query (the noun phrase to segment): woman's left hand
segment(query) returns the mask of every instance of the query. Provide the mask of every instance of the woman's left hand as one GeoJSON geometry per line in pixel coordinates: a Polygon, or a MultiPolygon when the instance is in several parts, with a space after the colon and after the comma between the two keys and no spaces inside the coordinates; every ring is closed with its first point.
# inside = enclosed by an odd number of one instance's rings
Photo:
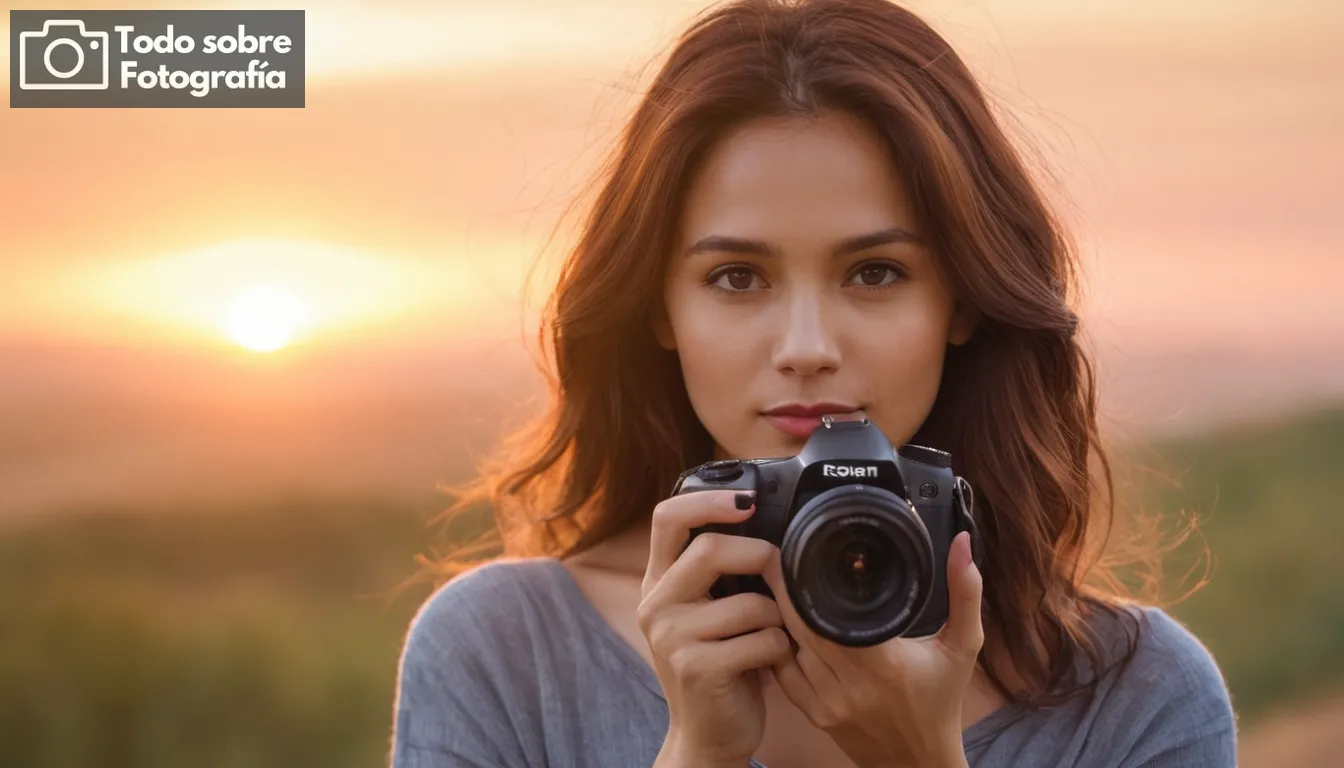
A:
{"type": "Polygon", "coordinates": [[[962,767],[967,765],[962,745],[962,705],[984,638],[981,616],[982,578],[972,559],[968,533],[954,538],[948,558],[949,617],[937,634],[922,638],[894,638],[874,647],[848,648],[819,637],[802,621],[787,595],[777,557],[765,576],[778,602],[787,629],[798,647],[791,659],[771,670],[784,693],[817,727],[825,731],[859,768],[962,767]]]}

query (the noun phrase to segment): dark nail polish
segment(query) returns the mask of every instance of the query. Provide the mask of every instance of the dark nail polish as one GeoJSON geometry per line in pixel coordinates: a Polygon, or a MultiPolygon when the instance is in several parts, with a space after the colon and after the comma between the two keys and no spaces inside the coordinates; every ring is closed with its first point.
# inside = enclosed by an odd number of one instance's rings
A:
{"type": "Polygon", "coordinates": [[[749,492],[741,492],[736,494],[735,499],[735,505],[737,509],[742,510],[750,509],[753,504],[754,498],[754,494],[749,492]]]}

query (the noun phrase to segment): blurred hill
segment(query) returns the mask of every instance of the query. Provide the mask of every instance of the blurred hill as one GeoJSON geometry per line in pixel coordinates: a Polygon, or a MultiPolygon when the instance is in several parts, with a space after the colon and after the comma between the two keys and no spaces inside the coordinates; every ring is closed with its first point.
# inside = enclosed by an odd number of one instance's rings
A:
{"type": "Polygon", "coordinates": [[[1174,594],[1182,590],[1175,582],[1186,573],[1209,579],[1210,584],[1176,606],[1177,614],[1204,638],[1232,682],[1239,712],[1252,718],[1280,703],[1344,685],[1344,568],[1338,545],[1344,540],[1344,518],[1337,513],[1337,480],[1344,449],[1344,408],[1273,421],[1229,427],[1198,437],[1156,444],[1150,455],[1131,455],[1131,461],[1169,475],[1170,480],[1151,479],[1143,486],[1147,502],[1172,517],[1194,515],[1199,522],[1198,534],[1169,556],[1166,571],[1174,594]]]}
{"type": "Polygon", "coordinates": [[[415,498],[441,481],[456,482],[472,466],[471,453],[487,446],[503,424],[512,424],[532,411],[540,383],[517,337],[503,339],[484,334],[478,338],[299,346],[274,355],[200,345],[0,344],[0,525],[6,517],[51,514],[60,509],[107,503],[154,509],[191,508],[201,498],[239,505],[285,493],[415,498]]]}
{"type": "MultiPolygon", "coordinates": [[[[469,336],[408,336],[398,341],[352,338],[339,345],[301,345],[270,355],[207,345],[0,344],[0,520],[86,504],[113,503],[141,507],[191,509],[200,498],[242,505],[283,493],[414,498],[440,481],[456,482],[505,425],[513,425],[539,408],[540,380],[522,343],[535,338],[484,317],[469,336]]],[[[1288,412],[1344,398],[1344,350],[1305,344],[1263,348],[1238,341],[1226,349],[1203,343],[1200,348],[1098,345],[1106,422],[1124,439],[1202,432],[1231,419],[1288,412]]]]}
{"type": "MultiPolygon", "coordinates": [[[[407,623],[430,586],[392,589],[417,570],[413,557],[449,535],[429,522],[445,501],[435,494],[387,499],[353,496],[342,501],[298,494],[245,505],[200,501],[188,513],[92,503],[11,522],[0,540],[0,765],[40,768],[369,766],[385,760],[398,647],[407,623]]],[[[1344,522],[1335,512],[1335,475],[1344,447],[1344,408],[1154,444],[1126,459],[1173,475],[1180,483],[1145,482],[1142,497],[1179,519],[1183,509],[1202,520],[1201,534],[1172,555],[1172,590],[1206,543],[1214,556],[1209,585],[1170,609],[1209,645],[1229,680],[1244,728],[1247,767],[1322,766],[1341,753],[1342,709],[1313,701],[1344,689],[1344,560],[1337,555],[1344,522]]]]}

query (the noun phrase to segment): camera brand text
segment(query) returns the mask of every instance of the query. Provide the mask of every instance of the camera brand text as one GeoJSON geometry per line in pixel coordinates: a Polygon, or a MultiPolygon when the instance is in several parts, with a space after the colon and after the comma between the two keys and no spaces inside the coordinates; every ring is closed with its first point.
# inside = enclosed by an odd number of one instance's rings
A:
{"type": "Polygon", "coordinates": [[[822,471],[823,476],[830,477],[878,478],[878,467],[873,465],[857,466],[827,464],[823,464],[822,471]]]}

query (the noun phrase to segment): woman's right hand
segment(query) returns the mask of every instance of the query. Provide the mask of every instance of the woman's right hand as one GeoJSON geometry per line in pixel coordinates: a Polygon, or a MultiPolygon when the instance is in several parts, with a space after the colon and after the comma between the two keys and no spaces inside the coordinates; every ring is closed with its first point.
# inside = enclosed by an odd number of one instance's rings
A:
{"type": "Polygon", "coordinates": [[[669,705],[669,729],[657,765],[746,766],[764,736],[765,708],[758,670],[783,661],[792,650],[779,610],[773,599],[753,592],[710,600],[708,593],[715,580],[722,574],[761,574],[778,550],[769,541],[717,533],[701,533],[686,547],[691,530],[710,523],[740,523],[754,512],[755,493],[717,489],[675,496],[660,503],[653,512],[650,553],[637,618],[651,649],[654,669],[669,705]],[[736,501],[743,496],[743,510],[736,501]]]}

